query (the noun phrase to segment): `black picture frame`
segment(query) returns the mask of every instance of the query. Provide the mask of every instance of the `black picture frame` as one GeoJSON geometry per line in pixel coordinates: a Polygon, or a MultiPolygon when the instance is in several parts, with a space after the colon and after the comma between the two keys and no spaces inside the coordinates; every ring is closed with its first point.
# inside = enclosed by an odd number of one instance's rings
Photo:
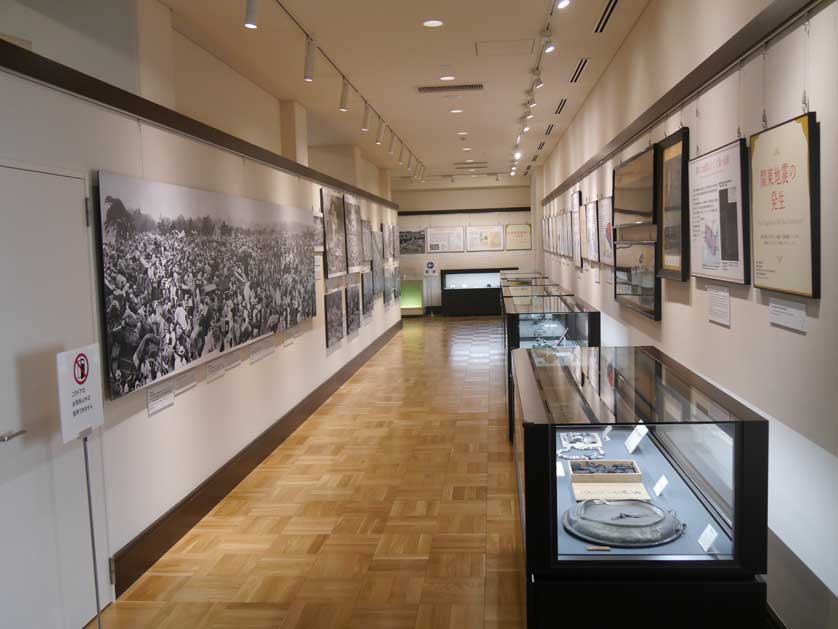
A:
{"type": "MultiPolygon", "coordinates": [[[[654,214],[658,233],[657,237],[659,253],[657,257],[656,268],[658,276],[664,279],[679,281],[688,281],[690,276],[689,168],[689,127],[682,127],[657,143],[654,162],[655,208],[654,214]],[[665,189],[667,173],[666,150],[681,144],[681,154],[675,158],[680,162],[680,173],[674,172],[674,177],[680,187],[680,191],[676,190],[674,195],[669,195],[665,199],[665,189]],[[680,237],[680,268],[669,268],[665,265],[666,253],[665,249],[668,239],[675,236],[680,237]],[[680,228],[667,229],[665,217],[667,213],[680,214],[680,228]],[[667,203],[680,203],[680,209],[667,209],[667,203]]],[[[675,181],[671,181],[669,185],[675,185],[675,181]]]]}
{"type": "MultiPolygon", "coordinates": [[[[737,145],[740,159],[740,172],[737,181],[742,197],[741,217],[742,235],[742,250],[740,258],[742,263],[743,275],[743,281],[735,280],[719,276],[704,274],[695,270],[691,265],[690,276],[737,285],[751,285],[751,262],[750,203],[750,169],[748,144],[744,137],[715,148],[690,159],[691,162],[737,145]]],[[[689,219],[692,223],[692,214],[689,219]]]]}
{"type": "Polygon", "coordinates": [[[324,219],[324,239],[325,243],[324,260],[324,278],[329,279],[346,275],[348,268],[345,220],[345,211],[343,194],[322,187],[320,191],[321,203],[321,209],[324,219]]]}
{"type": "Polygon", "coordinates": [[[750,184],[751,238],[751,262],[754,267],[752,278],[754,288],[780,293],[815,299],[821,299],[821,255],[820,238],[821,234],[820,189],[820,128],[815,112],[806,112],[760,131],[750,136],[748,165],[750,184]],[[756,210],[753,206],[755,202],[754,191],[753,161],[754,141],[759,136],[783,126],[804,118],[807,120],[808,136],[809,188],[811,289],[809,293],[784,289],[760,284],[756,276],[756,265],[754,240],[755,236],[756,210]]]}
{"type": "Polygon", "coordinates": [[[654,181],[656,156],[658,145],[654,144],[619,164],[612,172],[612,228],[616,228],[644,224],[653,224],[655,219],[655,212],[657,187],[654,181]],[[651,188],[652,194],[648,211],[636,211],[618,207],[619,189],[617,185],[618,172],[624,169],[631,168],[634,164],[643,159],[649,159],[651,163],[651,188]],[[623,215],[636,216],[638,220],[625,220],[623,215]]]}

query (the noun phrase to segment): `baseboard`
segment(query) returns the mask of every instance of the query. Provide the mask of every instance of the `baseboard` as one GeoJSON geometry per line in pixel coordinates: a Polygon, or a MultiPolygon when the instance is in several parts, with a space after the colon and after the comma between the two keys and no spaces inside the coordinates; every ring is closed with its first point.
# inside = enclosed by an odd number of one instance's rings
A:
{"type": "Polygon", "coordinates": [[[207,514],[254,469],[282,443],[342,385],[401,329],[403,323],[399,320],[378,338],[325,382],[318,387],[285,415],[279,419],[167,512],[114,554],[112,562],[116,596],[120,596],[207,514]]]}
{"type": "Polygon", "coordinates": [[[773,609],[768,603],[766,606],[766,623],[765,625],[766,629],[787,629],[785,624],[782,622],[773,609]]]}

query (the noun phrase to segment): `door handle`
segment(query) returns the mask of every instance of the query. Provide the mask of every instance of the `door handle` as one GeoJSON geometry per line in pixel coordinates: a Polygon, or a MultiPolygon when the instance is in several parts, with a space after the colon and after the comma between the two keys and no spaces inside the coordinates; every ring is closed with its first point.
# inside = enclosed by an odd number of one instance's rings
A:
{"type": "Polygon", "coordinates": [[[20,429],[22,430],[12,431],[0,435],[0,443],[4,443],[12,440],[27,433],[27,430],[20,429]]]}

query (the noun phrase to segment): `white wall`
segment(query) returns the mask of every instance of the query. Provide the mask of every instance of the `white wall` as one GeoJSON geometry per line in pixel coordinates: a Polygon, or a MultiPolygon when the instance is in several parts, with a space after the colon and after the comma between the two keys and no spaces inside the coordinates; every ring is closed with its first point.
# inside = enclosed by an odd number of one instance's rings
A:
{"type": "MultiPolygon", "coordinates": [[[[822,299],[806,301],[808,333],[800,334],[768,324],[768,301],[773,294],[748,287],[731,287],[731,328],[722,327],[707,321],[707,286],[713,282],[693,278],[685,283],[663,280],[663,321],[656,323],[614,303],[609,267],[603,267],[601,283],[595,282],[592,268],[579,272],[570,263],[550,255],[539,255],[543,269],[603,312],[603,344],[652,344],[771,416],[769,503],[769,601],[790,629],[838,627],[838,428],[836,424],[838,347],[838,260],[834,244],[838,233],[836,179],[838,136],[838,73],[838,6],[830,1],[812,16],[809,37],[801,25],[771,43],[765,58],[756,56],[676,113],[577,184],[584,200],[611,195],[611,171],[616,164],[677,129],[681,122],[690,127],[691,155],[696,155],[737,139],[737,127],[745,137],[760,130],[763,106],[770,126],[800,114],[804,87],[821,127],[821,185],[822,299]]],[[[767,4],[756,0],[727,3],[708,1],[653,0],[541,171],[535,170],[541,199],[767,4]]],[[[540,207],[532,220],[540,228],[540,207]]],[[[567,194],[556,205],[570,206],[567,194]]]]}
{"type": "Polygon", "coordinates": [[[400,205],[400,211],[420,211],[470,209],[487,209],[519,207],[530,207],[530,191],[529,186],[499,186],[476,188],[412,189],[399,189],[393,190],[393,200],[400,205]]]}

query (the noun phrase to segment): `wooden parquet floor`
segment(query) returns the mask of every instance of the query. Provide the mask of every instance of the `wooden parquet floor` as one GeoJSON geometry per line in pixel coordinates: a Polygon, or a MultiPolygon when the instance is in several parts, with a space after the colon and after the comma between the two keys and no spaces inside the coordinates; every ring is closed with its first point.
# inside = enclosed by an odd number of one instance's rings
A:
{"type": "Polygon", "coordinates": [[[520,540],[512,452],[506,439],[503,333],[500,319],[405,319],[403,330],[366,364],[306,422],[118,600],[105,611],[104,620],[107,629],[148,627],[325,629],[340,628],[466,629],[522,626],[519,561],[520,540]]]}

